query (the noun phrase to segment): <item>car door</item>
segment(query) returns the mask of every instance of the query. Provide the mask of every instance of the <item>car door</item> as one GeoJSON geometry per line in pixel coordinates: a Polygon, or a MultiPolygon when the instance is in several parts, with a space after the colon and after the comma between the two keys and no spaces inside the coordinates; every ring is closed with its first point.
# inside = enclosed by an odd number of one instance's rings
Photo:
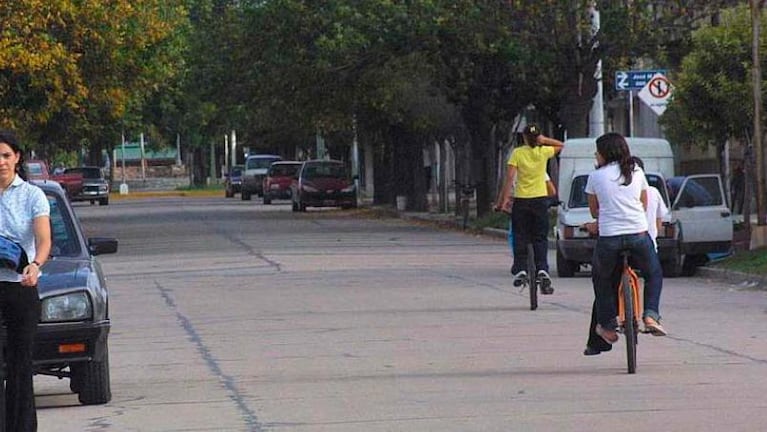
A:
{"type": "Polygon", "coordinates": [[[731,245],[733,233],[732,216],[725,199],[724,190],[720,176],[716,174],[700,174],[687,176],[683,181],[675,197],[672,209],[675,218],[679,221],[681,226],[684,246],[687,253],[700,253],[724,252],[728,251],[731,245]]]}

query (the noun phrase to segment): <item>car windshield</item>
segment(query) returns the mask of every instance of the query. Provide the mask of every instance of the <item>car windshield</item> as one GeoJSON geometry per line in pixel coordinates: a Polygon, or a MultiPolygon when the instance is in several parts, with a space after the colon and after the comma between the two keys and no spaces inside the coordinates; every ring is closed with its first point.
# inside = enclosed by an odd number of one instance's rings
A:
{"type": "Polygon", "coordinates": [[[305,167],[302,173],[302,176],[307,179],[320,178],[346,178],[346,171],[344,166],[340,164],[312,164],[305,167]]]}
{"type": "Polygon", "coordinates": [[[291,177],[295,175],[300,168],[302,164],[273,164],[270,168],[270,176],[278,177],[291,177]]]}
{"type": "Polygon", "coordinates": [[[70,168],[65,171],[66,174],[82,174],[83,178],[93,179],[97,179],[101,178],[101,172],[100,168],[79,167],[77,168],[70,168]]]}
{"type": "Polygon", "coordinates": [[[232,168],[231,175],[234,177],[238,177],[242,175],[243,168],[241,166],[237,166],[232,168]]]}
{"type": "Polygon", "coordinates": [[[247,160],[246,169],[267,169],[271,164],[280,158],[259,157],[257,158],[251,158],[247,160]]]}
{"type": "Polygon", "coordinates": [[[52,248],[51,255],[56,256],[79,256],[81,252],[80,248],[80,244],[77,240],[76,233],[71,216],[66,210],[65,204],[55,195],[51,194],[46,194],[50,207],[50,218],[52,241],[52,248]]]}
{"type": "MultiPolygon", "coordinates": [[[[585,186],[588,179],[588,175],[580,175],[575,178],[572,183],[569,203],[568,204],[569,208],[584,208],[588,207],[588,200],[587,195],[585,192],[585,186]]],[[[661,177],[654,174],[645,174],[649,185],[654,187],[659,190],[662,198],[667,207],[669,206],[669,199],[661,177]]]]}

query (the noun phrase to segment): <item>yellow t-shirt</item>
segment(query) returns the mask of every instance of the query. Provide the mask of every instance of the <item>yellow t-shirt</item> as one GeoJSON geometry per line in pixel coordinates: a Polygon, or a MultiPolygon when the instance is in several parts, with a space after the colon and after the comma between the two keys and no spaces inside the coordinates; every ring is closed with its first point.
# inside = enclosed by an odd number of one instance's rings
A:
{"type": "Polygon", "coordinates": [[[509,158],[507,164],[517,167],[516,182],[514,196],[518,198],[536,198],[548,196],[546,184],[546,169],[547,161],[556,154],[555,148],[550,146],[541,146],[531,147],[527,145],[523,145],[514,149],[509,158]]]}

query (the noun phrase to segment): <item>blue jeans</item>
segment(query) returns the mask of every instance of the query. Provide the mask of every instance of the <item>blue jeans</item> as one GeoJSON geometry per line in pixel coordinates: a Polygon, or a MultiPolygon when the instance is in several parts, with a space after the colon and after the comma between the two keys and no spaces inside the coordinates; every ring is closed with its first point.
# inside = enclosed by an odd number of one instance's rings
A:
{"type": "Polygon", "coordinates": [[[660,320],[659,305],[663,282],[662,267],[650,236],[645,233],[613,236],[608,237],[600,236],[597,241],[592,260],[592,276],[596,301],[597,323],[607,328],[615,328],[615,319],[617,315],[617,285],[622,267],[622,259],[619,251],[626,250],[631,252],[630,265],[640,271],[645,281],[644,292],[644,310],[643,317],[649,317],[660,320]]]}

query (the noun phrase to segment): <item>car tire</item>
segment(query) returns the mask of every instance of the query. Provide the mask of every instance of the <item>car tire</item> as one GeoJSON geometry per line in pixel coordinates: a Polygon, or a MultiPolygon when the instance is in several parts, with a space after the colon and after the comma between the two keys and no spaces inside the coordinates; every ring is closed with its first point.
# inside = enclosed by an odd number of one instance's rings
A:
{"type": "Polygon", "coordinates": [[[103,198],[99,199],[99,205],[101,206],[105,206],[109,204],[109,199],[107,198],[103,198]]]}
{"type": "Polygon", "coordinates": [[[104,359],[100,361],[92,361],[76,364],[70,366],[72,374],[71,378],[70,387],[73,391],[77,390],[79,402],[84,405],[95,405],[108,403],[112,399],[111,391],[108,348],[105,347],[104,359]]]}
{"type": "Polygon", "coordinates": [[[241,200],[246,201],[251,200],[251,193],[248,191],[242,191],[241,194],[241,200]]]}
{"type": "Polygon", "coordinates": [[[234,197],[234,193],[233,192],[229,190],[225,190],[225,197],[228,198],[232,198],[234,197]]]}
{"type": "Polygon", "coordinates": [[[292,206],[292,211],[294,212],[298,212],[298,206],[296,202],[294,201],[291,202],[292,206]]]}
{"type": "Polygon", "coordinates": [[[578,265],[576,262],[565,259],[561,252],[557,249],[556,255],[557,271],[558,277],[574,277],[578,265]]]}
{"type": "Polygon", "coordinates": [[[270,205],[271,203],[271,198],[268,194],[264,194],[263,197],[263,204],[266,205],[270,205]]]}

